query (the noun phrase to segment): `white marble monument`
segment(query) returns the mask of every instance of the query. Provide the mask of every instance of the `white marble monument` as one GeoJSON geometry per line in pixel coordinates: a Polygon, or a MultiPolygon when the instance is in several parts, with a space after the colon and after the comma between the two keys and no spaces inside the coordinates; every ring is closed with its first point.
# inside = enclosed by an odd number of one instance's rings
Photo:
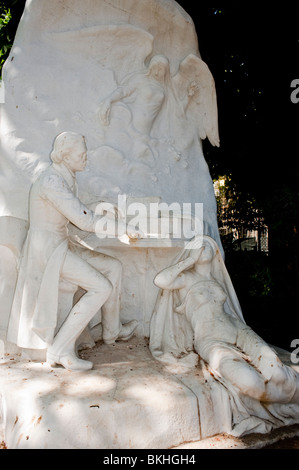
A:
{"type": "MultiPolygon", "coordinates": [[[[220,244],[217,223],[213,184],[202,151],[201,139],[208,137],[214,146],[219,144],[216,96],[213,78],[208,68],[200,59],[196,33],[192,20],[178,4],[170,1],[104,2],[99,0],[58,2],[32,1],[27,2],[10,56],[4,67],[5,103],[1,105],[1,173],[0,241],[4,258],[15,257],[12,262],[17,262],[28,228],[28,196],[31,185],[40,173],[50,165],[49,154],[57,135],[65,131],[74,131],[86,137],[88,148],[88,163],[85,171],[78,175],[79,196],[82,203],[94,208],[102,200],[118,205],[119,197],[126,197],[128,202],[160,202],[170,206],[175,202],[183,211],[183,204],[189,204],[191,216],[197,203],[203,204],[204,231],[220,244]],[[169,15],[174,17],[165,35],[165,20],[169,15]]],[[[151,314],[157,290],[154,286],[145,291],[144,286],[163,266],[159,250],[133,252],[116,247],[112,250],[102,242],[99,247],[120,259],[125,266],[123,289],[125,293],[122,313],[124,321],[130,320],[132,315],[140,322],[139,331],[148,336],[151,314]],[[136,272],[143,273],[137,282],[132,280],[136,272]],[[150,278],[145,280],[150,268],[150,278]]],[[[10,271],[4,277],[10,276],[12,285],[16,275],[13,264],[4,261],[1,269],[10,271]]],[[[9,304],[0,325],[5,334],[10,308],[9,304]]],[[[98,240],[84,240],[96,250],[98,240]]]]}
{"type": "Polygon", "coordinates": [[[197,36],[192,19],[174,0],[50,0],[27,0],[25,8],[10,55],[4,66],[5,96],[0,108],[0,301],[0,344],[2,389],[0,393],[0,429],[9,448],[169,448],[224,433],[240,436],[254,432],[266,433],[276,428],[299,423],[298,372],[290,363],[283,364],[276,351],[255,334],[245,323],[238,300],[225,266],[217,222],[217,209],[212,180],[203,154],[202,140],[208,139],[213,146],[219,146],[216,90],[211,72],[200,56],[197,36]]]}

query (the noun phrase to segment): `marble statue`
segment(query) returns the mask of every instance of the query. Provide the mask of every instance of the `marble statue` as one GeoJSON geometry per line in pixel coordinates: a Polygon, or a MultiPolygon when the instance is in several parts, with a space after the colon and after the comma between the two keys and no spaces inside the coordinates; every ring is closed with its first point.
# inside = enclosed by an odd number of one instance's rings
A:
{"type": "Polygon", "coordinates": [[[299,423],[298,373],[279,359],[276,349],[265,343],[245,322],[237,296],[226,268],[217,219],[217,207],[212,178],[203,151],[203,139],[217,148],[220,144],[216,87],[211,71],[200,55],[196,30],[192,20],[176,0],[27,0],[10,55],[3,68],[5,95],[0,101],[0,347],[1,375],[12,365],[10,372],[20,377],[23,364],[9,363],[9,347],[17,346],[14,358],[44,353],[46,360],[38,359],[31,370],[43,370],[39,377],[40,391],[35,381],[21,381],[19,400],[9,396],[10,383],[0,394],[0,436],[4,418],[6,435],[12,447],[63,445],[66,441],[69,446],[94,445],[99,448],[132,448],[135,444],[148,449],[153,444],[167,448],[226,432],[237,436],[299,423]],[[182,236],[162,225],[171,206],[173,227],[201,219],[197,231],[189,230],[182,236]],[[79,353],[80,345],[94,346],[98,341],[104,364],[83,355],[79,353]],[[65,422],[78,431],[79,443],[74,444],[65,422]],[[148,232],[133,224],[138,218],[134,209],[142,206],[139,216],[148,232]],[[44,394],[28,404],[28,385],[34,397],[43,389],[44,394]],[[54,376],[64,383],[59,392],[51,384],[54,376]],[[136,350],[124,343],[136,335],[136,350]],[[58,397],[66,391],[64,406],[58,406],[58,397]],[[63,366],[52,375],[48,368],[55,364],[63,366]],[[76,380],[66,371],[81,371],[76,380]],[[33,423],[38,416],[40,429],[33,423]],[[13,412],[18,407],[18,420],[13,412]],[[69,378],[69,388],[63,386],[69,378]]]}
{"type": "MultiPolygon", "coordinates": [[[[80,250],[69,241],[68,232],[69,221],[84,231],[93,232],[97,230],[98,216],[81,203],[78,197],[76,173],[84,170],[87,162],[87,149],[84,137],[75,133],[65,132],[56,137],[51,157],[52,165],[42,173],[32,187],[30,194],[30,225],[23,251],[8,330],[8,340],[22,348],[35,349],[47,349],[47,361],[53,364],[57,363],[70,370],[87,370],[92,368],[93,364],[78,357],[76,353],[76,341],[99,310],[103,307],[102,315],[103,343],[112,344],[116,340],[128,340],[133,334],[138,322],[133,320],[125,325],[121,325],[119,314],[119,303],[121,284],[121,267],[119,261],[98,253],[91,263],[80,255],[80,250]],[[59,324],[57,315],[60,278],[87,291],[75,304],[64,321],[59,324]],[[100,271],[94,268],[97,263],[100,271]]],[[[128,228],[131,237],[137,234],[128,228]]]]}
{"type": "MultiPolygon", "coordinates": [[[[116,89],[101,102],[99,109],[100,122],[105,126],[109,126],[112,104],[120,102],[124,104],[130,115],[126,129],[126,133],[131,135],[131,152],[136,159],[146,161],[146,150],[150,155],[148,162],[149,166],[156,165],[158,159],[165,159],[166,149],[171,150],[176,161],[183,161],[184,166],[188,167],[188,160],[184,155],[198,138],[203,139],[209,138],[212,145],[219,147],[218,120],[216,93],[213,78],[206,64],[198,56],[190,55],[181,62],[177,73],[172,78],[171,73],[169,59],[161,54],[153,56],[144,71],[130,73],[116,89]],[[198,129],[194,128],[194,123],[198,124],[198,129]]],[[[120,122],[119,135],[124,123],[120,122]]]]}
{"type": "Polygon", "coordinates": [[[270,403],[299,403],[299,374],[281,362],[274,350],[257,335],[245,322],[237,305],[233,309],[233,298],[229,298],[230,293],[234,295],[224,267],[215,269],[215,264],[221,265],[218,248],[213,240],[206,237],[201,241],[194,239],[182,260],[164,270],[155,277],[155,284],[163,290],[153,318],[153,326],[151,332],[151,348],[154,355],[162,361],[179,361],[194,350],[209,366],[214,376],[235,388],[241,393],[261,402],[270,403]],[[169,297],[170,292],[172,296],[172,302],[168,300],[169,311],[164,311],[165,296],[169,297]],[[162,341],[159,333],[160,344],[156,344],[156,331],[162,331],[164,335],[162,341]],[[168,334],[174,342],[175,348],[171,347],[168,334]],[[167,327],[172,324],[172,329],[167,327]],[[188,339],[187,331],[190,335],[188,339]]]}
{"type": "MultiPolygon", "coordinates": [[[[165,123],[169,122],[169,118],[165,118],[164,109],[170,99],[171,91],[170,65],[168,59],[162,55],[156,55],[151,60],[148,66],[144,72],[133,73],[126,77],[119,87],[100,104],[99,114],[101,123],[105,126],[110,125],[110,116],[112,105],[119,102],[123,103],[129,114],[128,125],[126,128],[126,133],[131,139],[131,147],[130,151],[133,157],[141,164],[147,165],[150,168],[154,166],[158,158],[163,158],[159,151],[159,141],[153,137],[156,127],[161,133],[161,125],[153,126],[160,116],[160,122],[165,123]]],[[[120,134],[123,123],[121,122],[118,134],[120,134]]],[[[170,135],[170,131],[166,134],[170,135]]],[[[158,179],[154,176],[154,180],[158,179]]]]}
{"type": "MultiPolygon", "coordinates": [[[[0,328],[0,341],[5,340],[20,256],[27,233],[29,221],[28,195],[32,184],[48,166],[48,151],[57,135],[67,130],[86,136],[89,156],[85,171],[77,174],[79,198],[85,206],[92,207],[103,201],[116,205],[119,197],[140,201],[157,200],[168,206],[190,204],[192,217],[196,217],[195,206],[202,203],[204,234],[214,238],[223,254],[218,227],[216,202],[212,178],[203,154],[202,139],[208,139],[212,145],[219,146],[219,139],[216,89],[212,73],[200,56],[197,35],[191,17],[173,0],[120,1],[89,0],[88,5],[74,0],[65,9],[59,0],[32,0],[27,2],[10,55],[4,66],[5,101],[1,105],[0,134],[0,252],[0,270],[6,297],[0,328]],[[173,18],[166,38],[164,32],[165,18],[173,18]]],[[[149,272],[148,266],[144,266],[144,256],[138,253],[132,258],[123,250],[117,253],[117,257],[125,266],[122,288],[123,298],[135,300],[122,302],[122,321],[137,319],[144,335],[148,335],[149,324],[156,292],[153,288],[139,290],[135,281],[136,271],[149,272]],[[143,299],[149,297],[146,309],[143,299]]],[[[152,277],[160,267],[161,253],[154,248],[150,253],[152,277]]],[[[107,243],[94,249],[115,258],[115,247],[107,243]]],[[[173,251],[181,249],[173,243],[173,251]]]]}
{"type": "Polygon", "coordinates": [[[244,321],[242,311],[236,294],[218,246],[214,240],[209,237],[200,236],[191,241],[172,263],[171,267],[166,267],[160,274],[156,275],[154,282],[160,289],[151,320],[150,339],[150,348],[153,356],[164,362],[176,362],[197,363],[199,357],[193,353],[193,330],[186,316],[177,313],[177,308],[184,303],[184,299],[192,285],[205,280],[214,279],[222,286],[226,293],[225,310],[231,316],[244,321]]]}
{"type": "Polygon", "coordinates": [[[212,145],[219,146],[219,138],[216,90],[213,76],[199,54],[197,37],[192,20],[173,0],[158,2],[158,15],[154,15],[156,0],[134,2],[134,6],[127,0],[107,2],[92,0],[87,8],[77,0],[70,7],[76,14],[66,14],[58,0],[51,2],[32,0],[25,6],[24,19],[18,29],[10,60],[4,66],[5,88],[5,101],[1,115],[1,197],[3,201],[0,215],[27,221],[28,214],[27,195],[33,180],[47,166],[48,158],[47,151],[56,135],[67,129],[86,135],[89,147],[89,165],[78,177],[81,200],[86,204],[104,200],[116,202],[119,195],[126,195],[133,198],[158,197],[166,204],[202,203],[204,207],[204,233],[215,239],[222,251],[218,228],[216,203],[212,179],[203,154],[202,139],[208,138],[212,145]],[[163,23],[165,16],[175,14],[175,26],[165,38],[163,23]],[[25,33],[27,28],[35,32],[34,47],[31,42],[33,38],[25,33]],[[87,19],[83,27],[80,23],[81,14],[87,19]],[[40,14],[37,27],[35,13],[40,14]],[[137,12],[133,16],[129,13],[132,8],[137,12]],[[23,53],[18,54],[19,43],[23,53]]]}
{"type": "MultiPolygon", "coordinates": [[[[226,408],[225,403],[229,403],[230,410],[226,418],[226,425],[231,434],[238,435],[259,429],[259,432],[266,432],[267,425],[276,425],[280,422],[290,422],[298,416],[299,394],[299,373],[281,361],[274,347],[270,346],[246,324],[234,289],[217,245],[210,237],[196,237],[178,258],[174,260],[173,264],[156,275],[154,282],[160,289],[152,318],[150,332],[150,347],[153,357],[167,365],[182,365],[189,368],[199,368],[213,378],[214,383],[222,385],[221,397],[222,407],[226,408]]],[[[216,418],[207,413],[207,422],[216,418]]]]}
{"type": "Polygon", "coordinates": [[[170,65],[168,59],[162,55],[157,55],[152,58],[145,73],[139,74],[135,74],[126,78],[125,82],[112,93],[103,103],[100,110],[101,121],[106,125],[110,122],[109,116],[112,104],[117,101],[129,98],[129,106],[132,116],[132,123],[136,130],[145,135],[150,136],[153,125],[160,111],[169,91],[170,71],[170,65]]]}

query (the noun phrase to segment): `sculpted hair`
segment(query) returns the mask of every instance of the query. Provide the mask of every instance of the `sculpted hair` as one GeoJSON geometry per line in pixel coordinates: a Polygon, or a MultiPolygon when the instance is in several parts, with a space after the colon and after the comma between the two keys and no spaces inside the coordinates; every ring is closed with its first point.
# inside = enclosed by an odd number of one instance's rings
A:
{"type": "Polygon", "coordinates": [[[150,75],[152,67],[158,64],[162,64],[166,69],[167,70],[167,74],[166,79],[169,79],[170,77],[170,65],[169,61],[167,57],[161,54],[156,54],[158,55],[153,56],[149,63],[147,75],[150,75]]]}
{"type": "Polygon", "coordinates": [[[85,137],[79,134],[72,132],[63,132],[56,137],[54,144],[53,149],[50,155],[50,157],[53,163],[60,163],[64,160],[65,156],[69,155],[71,153],[73,146],[77,143],[81,142],[85,142],[85,137]]]}

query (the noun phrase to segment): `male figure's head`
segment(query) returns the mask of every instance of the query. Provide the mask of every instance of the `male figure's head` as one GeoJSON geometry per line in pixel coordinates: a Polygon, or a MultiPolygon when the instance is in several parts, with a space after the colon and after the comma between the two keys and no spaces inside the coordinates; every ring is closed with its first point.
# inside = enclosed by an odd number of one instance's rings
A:
{"type": "Polygon", "coordinates": [[[63,163],[73,172],[83,171],[85,169],[87,161],[87,149],[85,139],[85,137],[79,134],[72,132],[63,132],[57,136],[54,142],[54,146],[50,156],[53,163],[59,164],[63,163]]]}

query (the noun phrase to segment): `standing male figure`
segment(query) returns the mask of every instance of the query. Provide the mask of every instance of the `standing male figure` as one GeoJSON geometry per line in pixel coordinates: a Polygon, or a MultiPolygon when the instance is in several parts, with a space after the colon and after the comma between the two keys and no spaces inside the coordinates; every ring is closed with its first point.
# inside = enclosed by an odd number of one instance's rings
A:
{"type": "MultiPolygon", "coordinates": [[[[30,225],[22,256],[8,331],[7,339],[22,348],[37,349],[47,349],[47,360],[51,365],[60,364],[69,370],[90,370],[93,364],[78,357],[75,348],[76,340],[98,311],[102,308],[103,341],[108,344],[113,344],[117,340],[127,340],[133,335],[138,323],[135,319],[125,325],[121,324],[119,314],[119,303],[121,283],[121,265],[118,260],[98,253],[91,262],[84,260],[78,249],[72,249],[68,235],[68,225],[70,221],[83,231],[96,232],[96,227],[99,217],[79,201],[77,188],[76,173],[84,170],[87,162],[87,150],[84,137],[76,133],[64,132],[55,139],[53,150],[51,154],[52,165],[39,176],[30,191],[29,214],[30,225]],[[72,308],[62,325],[58,325],[58,300],[60,279],[82,288],[86,292],[72,308]],[[93,265],[95,258],[100,267],[100,272],[93,265]]],[[[129,236],[136,236],[130,227],[125,227],[129,236]]]]}

